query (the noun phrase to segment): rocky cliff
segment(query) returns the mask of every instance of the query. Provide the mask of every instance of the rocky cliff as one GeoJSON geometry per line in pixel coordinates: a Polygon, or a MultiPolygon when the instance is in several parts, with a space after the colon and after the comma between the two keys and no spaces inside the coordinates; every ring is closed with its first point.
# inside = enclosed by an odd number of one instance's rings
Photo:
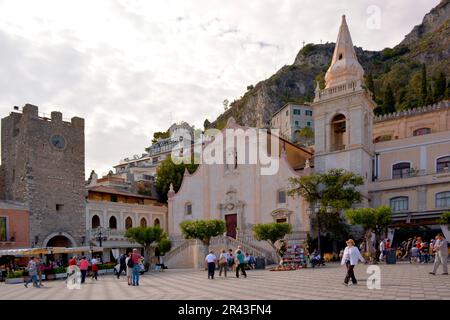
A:
{"type": "MultiPolygon", "coordinates": [[[[356,46],[358,58],[366,73],[364,74],[373,76],[375,100],[381,105],[385,86],[389,83],[394,91],[396,102],[395,108],[399,110],[416,107],[420,102],[420,76],[422,64],[426,64],[430,87],[430,97],[432,97],[432,83],[439,73],[450,74],[450,0],[444,0],[424,17],[423,22],[412,30],[399,45],[393,48],[387,48],[381,51],[366,51],[356,46]]],[[[229,109],[214,121],[212,126],[223,127],[229,117],[233,116],[238,123],[250,126],[265,127],[269,124],[272,114],[280,109],[286,102],[308,102],[312,101],[316,81],[320,81],[323,86],[323,77],[330,63],[335,43],[309,44],[303,47],[297,55],[293,64],[282,67],[276,74],[252,87],[239,99],[232,102],[229,109]]]]}

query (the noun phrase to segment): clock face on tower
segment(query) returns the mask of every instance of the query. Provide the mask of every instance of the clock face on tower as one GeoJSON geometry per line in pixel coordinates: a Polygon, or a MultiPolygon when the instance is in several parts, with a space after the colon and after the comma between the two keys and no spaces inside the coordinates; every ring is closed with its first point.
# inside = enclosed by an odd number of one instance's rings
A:
{"type": "Polygon", "coordinates": [[[66,141],[64,137],[60,135],[56,135],[55,133],[50,139],[50,141],[53,147],[60,150],[64,149],[66,145],[66,141]]]}

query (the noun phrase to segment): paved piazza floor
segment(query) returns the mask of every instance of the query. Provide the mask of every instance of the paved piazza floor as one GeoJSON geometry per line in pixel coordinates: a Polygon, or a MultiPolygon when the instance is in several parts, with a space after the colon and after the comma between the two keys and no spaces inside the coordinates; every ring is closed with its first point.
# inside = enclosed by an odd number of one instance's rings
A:
{"type": "Polygon", "coordinates": [[[367,265],[358,265],[355,273],[359,282],[357,286],[346,287],[342,285],[345,269],[337,264],[330,264],[321,268],[273,272],[266,270],[256,270],[248,271],[248,279],[231,277],[227,279],[217,277],[213,280],[208,280],[206,271],[186,270],[166,270],[162,272],[151,272],[141,277],[141,286],[137,287],[128,286],[125,277],[118,280],[112,275],[99,276],[97,283],[88,278],[86,284],[79,290],[70,290],[66,288],[64,281],[44,282],[45,287],[38,289],[32,287],[24,288],[23,284],[0,284],[0,299],[109,299],[191,299],[195,300],[214,299],[383,299],[393,300],[398,299],[450,299],[450,276],[440,275],[433,276],[428,274],[432,267],[431,263],[427,265],[400,263],[395,265],[380,265],[381,271],[381,290],[368,290],[366,284],[367,275],[366,271],[367,265]]]}

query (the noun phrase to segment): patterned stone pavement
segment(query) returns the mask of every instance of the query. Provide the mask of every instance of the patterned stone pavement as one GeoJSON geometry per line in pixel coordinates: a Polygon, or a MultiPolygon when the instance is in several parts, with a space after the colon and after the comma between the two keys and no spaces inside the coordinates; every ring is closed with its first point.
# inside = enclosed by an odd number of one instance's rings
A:
{"type": "Polygon", "coordinates": [[[230,274],[227,279],[219,278],[217,273],[215,280],[208,280],[206,271],[195,270],[166,270],[162,272],[151,272],[141,277],[141,286],[137,287],[128,286],[125,277],[118,280],[112,275],[100,276],[97,282],[88,279],[86,284],[79,290],[70,290],[66,288],[64,281],[58,281],[44,282],[45,287],[38,289],[32,287],[26,288],[21,284],[0,284],[0,299],[24,299],[28,300],[39,299],[49,300],[54,299],[72,299],[76,300],[85,299],[191,299],[195,300],[258,299],[385,299],[389,300],[422,299],[450,299],[450,276],[439,274],[435,276],[427,274],[433,268],[431,264],[417,264],[401,263],[394,265],[380,265],[381,271],[381,290],[369,290],[366,285],[366,281],[369,276],[366,272],[368,265],[358,265],[354,271],[359,282],[356,286],[346,287],[342,285],[345,269],[338,264],[330,264],[321,268],[273,272],[266,270],[249,270],[247,279],[241,278],[237,279],[230,274]]]}

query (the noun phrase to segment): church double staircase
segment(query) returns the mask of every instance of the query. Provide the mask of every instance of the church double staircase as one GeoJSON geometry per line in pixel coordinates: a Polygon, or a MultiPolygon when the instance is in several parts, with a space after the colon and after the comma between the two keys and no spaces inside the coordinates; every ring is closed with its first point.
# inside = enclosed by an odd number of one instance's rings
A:
{"type": "MultiPolygon", "coordinates": [[[[278,259],[274,249],[267,247],[255,240],[251,242],[251,239],[236,239],[226,236],[218,236],[211,239],[209,249],[214,251],[218,255],[223,249],[227,251],[231,248],[234,252],[239,245],[245,253],[251,253],[255,258],[262,257],[266,259],[266,265],[277,263],[278,259]]],[[[175,243],[179,243],[169,252],[165,254],[164,260],[165,264],[172,268],[184,268],[190,265],[194,267],[203,265],[203,261],[202,242],[195,239],[187,239],[189,240],[175,241],[175,243]],[[188,259],[193,260],[194,261],[185,261],[188,259]]]]}

